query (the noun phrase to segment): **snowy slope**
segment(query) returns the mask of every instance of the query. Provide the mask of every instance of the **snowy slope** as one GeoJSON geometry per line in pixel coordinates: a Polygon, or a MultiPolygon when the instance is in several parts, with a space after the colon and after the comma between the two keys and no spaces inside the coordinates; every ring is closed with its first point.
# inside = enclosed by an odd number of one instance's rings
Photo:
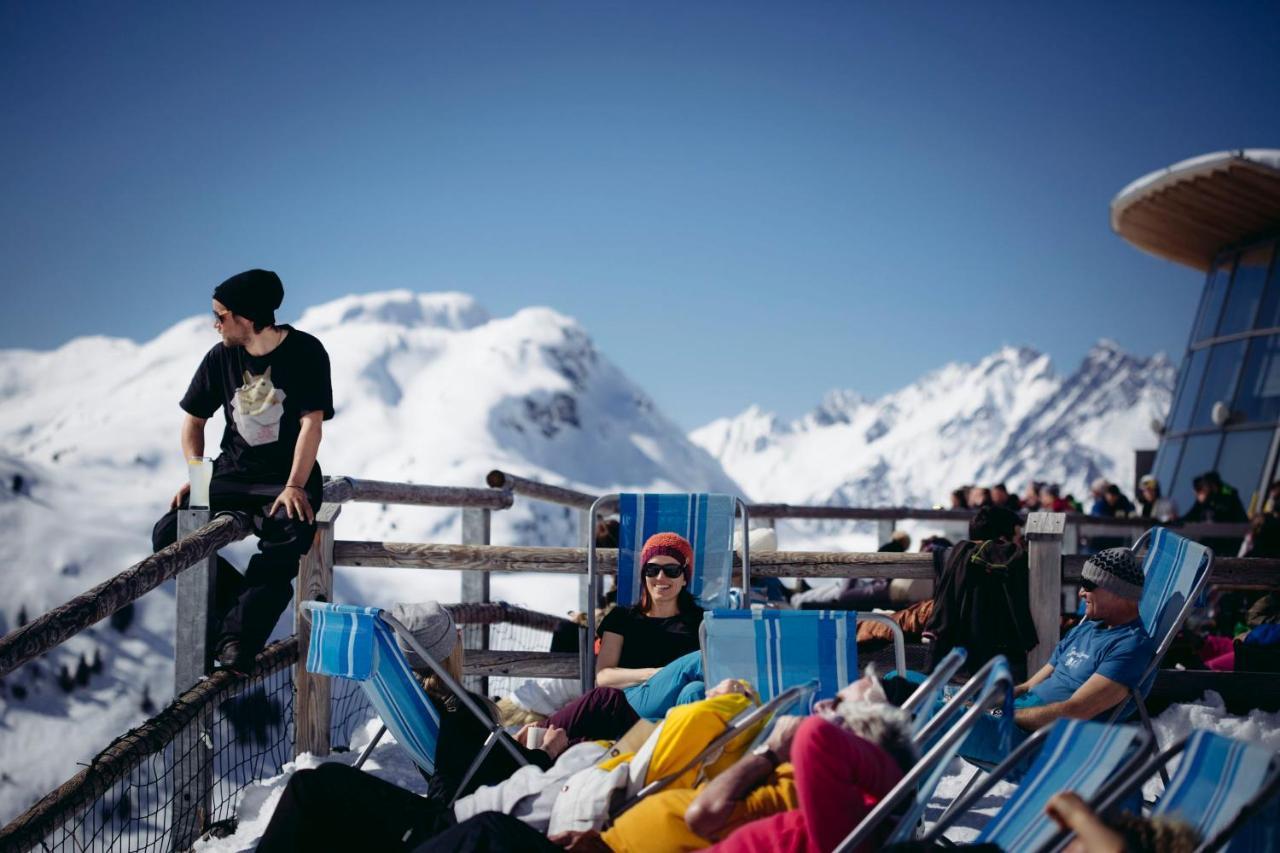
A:
{"type": "Polygon", "coordinates": [[[1080,367],[1067,377],[1055,374],[1048,356],[1027,348],[1004,348],[974,364],[950,364],[905,388],[872,401],[848,391],[831,392],[812,413],[789,423],[753,406],[734,418],[719,419],[692,432],[690,438],[717,458],[753,499],[848,506],[945,506],[949,490],[963,484],[1005,482],[1018,490],[1030,478],[1061,482],[1066,490],[1082,496],[1093,477],[1106,476],[1131,491],[1134,450],[1154,448],[1158,438],[1149,428],[1153,417],[1165,417],[1170,401],[1175,368],[1163,354],[1145,360],[1128,354],[1104,340],[1090,350],[1080,367]]]}
{"type": "MultiPolygon", "coordinates": [[[[740,492],[716,462],[655,408],[649,397],[603,356],[576,322],[547,308],[529,308],[507,318],[491,318],[470,296],[454,293],[420,294],[400,291],[347,297],[306,311],[294,324],[322,339],[331,355],[337,417],[326,425],[320,457],[326,473],[447,485],[481,486],[492,467],[590,491],[638,488],[740,492]]],[[[217,340],[206,318],[184,320],[146,344],[107,338],[78,339],[52,352],[0,351],[0,568],[0,632],[16,626],[20,610],[35,616],[120,571],[150,552],[149,532],[187,472],[178,446],[179,400],[200,358],[217,340]]],[[[143,686],[159,704],[172,694],[173,591],[164,587],[141,601],[135,623],[123,634],[104,625],[9,679],[0,692],[0,796],[0,821],[64,780],[117,734],[140,721],[143,686]],[[97,649],[104,656],[104,671],[68,696],[52,682],[60,666],[97,649]]],[[[337,523],[340,538],[457,542],[461,534],[457,510],[349,504],[337,523]]],[[[337,597],[372,604],[424,598],[458,599],[457,573],[338,569],[337,597]]],[[[576,541],[576,513],[523,500],[493,518],[494,543],[571,544],[576,541]]],[[[564,612],[576,603],[576,579],[565,577],[494,578],[494,596],[550,612],[564,612]]],[[[207,448],[215,454],[223,419],[215,415],[207,429],[207,448]]],[[[253,546],[242,542],[232,549],[232,560],[242,567],[253,546]]]]}

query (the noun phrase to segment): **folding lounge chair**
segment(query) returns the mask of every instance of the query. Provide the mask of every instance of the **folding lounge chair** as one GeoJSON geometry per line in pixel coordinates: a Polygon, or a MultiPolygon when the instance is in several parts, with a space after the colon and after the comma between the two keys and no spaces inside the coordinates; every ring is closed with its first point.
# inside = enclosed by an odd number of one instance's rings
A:
{"type": "Polygon", "coordinates": [[[974,843],[991,842],[1006,850],[1036,851],[1054,843],[1059,827],[1044,813],[1048,800],[1058,791],[1074,791],[1086,800],[1106,795],[1138,765],[1150,750],[1153,736],[1137,727],[1063,718],[1036,732],[1019,746],[980,783],[966,791],[928,831],[922,839],[927,843],[935,843],[953,823],[1035,749],[1039,751],[1030,769],[1022,776],[1016,791],[981,830],[974,843]]]}
{"type": "Polygon", "coordinates": [[[1143,727],[1155,738],[1144,700],[1154,682],[1158,667],[1211,575],[1214,555],[1210,548],[1187,539],[1165,528],[1153,528],[1142,535],[1132,548],[1136,555],[1145,542],[1147,550],[1143,563],[1144,582],[1143,595],[1139,605],[1139,614],[1145,630],[1158,646],[1136,689],[1130,689],[1130,700],[1118,705],[1110,718],[1113,723],[1136,709],[1143,727]]]}
{"type": "MultiPolygon", "coordinates": [[[[1217,849],[1228,840],[1228,831],[1246,808],[1262,800],[1280,777],[1280,755],[1259,745],[1249,744],[1205,730],[1196,730],[1181,741],[1145,762],[1124,778],[1119,787],[1094,801],[1095,812],[1105,814],[1119,806],[1125,797],[1140,789],[1151,776],[1181,753],[1181,759],[1171,778],[1150,809],[1150,814],[1175,816],[1195,828],[1204,842],[1200,849],[1217,849]]],[[[1064,844],[1068,839],[1064,833],[1060,839],[1064,844]]]]}
{"type": "Polygon", "coordinates": [[[891,819],[897,822],[886,843],[909,840],[922,816],[929,800],[961,745],[981,716],[997,708],[1010,709],[1012,700],[1013,679],[1004,656],[996,656],[990,660],[922,727],[917,730],[914,740],[923,754],[916,764],[877,804],[837,847],[837,851],[853,850],[870,840],[881,823],[891,819]]]}
{"type": "MultiPolygon", "coordinates": [[[[689,591],[703,608],[729,607],[733,603],[730,594],[733,583],[733,537],[736,515],[740,515],[743,533],[742,586],[744,597],[750,586],[748,534],[749,518],[747,506],[742,500],[728,495],[699,493],[628,493],[603,496],[594,502],[588,514],[588,529],[593,530],[601,507],[616,501],[619,512],[619,534],[617,592],[617,606],[629,606],[638,602],[643,579],[639,562],[645,540],[657,532],[673,532],[685,537],[693,547],[694,565],[689,591]]],[[[593,537],[588,543],[588,587],[593,604],[598,592],[598,563],[596,546],[593,537]]],[[[593,649],[597,633],[595,609],[587,607],[587,650],[593,649]]],[[[583,687],[589,690],[595,683],[594,658],[588,653],[584,658],[583,687]]]]}
{"type": "MultiPolygon", "coordinates": [[[[311,614],[311,634],[306,664],[308,672],[358,680],[388,730],[426,773],[433,774],[441,717],[413,673],[393,634],[398,634],[421,657],[470,713],[483,723],[490,734],[458,786],[455,798],[466,786],[495,743],[501,743],[521,767],[529,763],[497,722],[492,721],[439,662],[433,659],[399,621],[379,608],[306,601],[301,606],[311,614]]],[[[381,730],[355,764],[360,768],[380,738],[381,730]]]]}
{"type": "Polygon", "coordinates": [[[912,716],[913,731],[918,735],[921,731],[933,718],[939,706],[937,700],[946,686],[963,665],[967,658],[967,650],[959,646],[949,651],[929,675],[903,703],[901,707],[912,716]]]}
{"type": "Polygon", "coordinates": [[[859,618],[880,621],[889,625],[894,634],[895,658],[899,673],[905,671],[905,640],[900,627],[887,616],[840,610],[770,610],[754,607],[749,610],[711,610],[704,615],[700,633],[704,677],[707,684],[714,684],[726,677],[744,678],[757,687],[762,699],[769,699],[792,686],[814,680],[818,682],[817,699],[827,699],[859,676],[855,625],[859,618]]]}
{"type": "Polygon", "coordinates": [[[808,703],[817,685],[813,682],[790,688],[772,699],[758,706],[746,709],[729,722],[725,730],[714,738],[701,750],[680,768],[647,784],[631,797],[620,804],[610,815],[610,822],[616,820],[619,816],[645,797],[662,790],[693,768],[715,760],[720,754],[724,747],[759,723],[766,723],[755,740],[760,740],[771,727],[769,723],[796,706],[803,706],[804,713],[808,713],[808,703]]]}

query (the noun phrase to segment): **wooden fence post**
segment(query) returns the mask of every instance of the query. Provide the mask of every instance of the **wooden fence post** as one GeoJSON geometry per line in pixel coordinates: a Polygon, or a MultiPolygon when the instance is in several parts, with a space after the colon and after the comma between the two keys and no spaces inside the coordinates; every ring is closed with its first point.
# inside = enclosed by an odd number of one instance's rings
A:
{"type": "MultiPolygon", "coordinates": [[[[462,545],[489,545],[491,536],[491,510],[487,509],[464,507],[462,511],[462,545]]],[[[490,600],[490,572],[486,571],[462,571],[461,590],[461,600],[465,603],[479,602],[486,603],[490,600]]],[[[489,646],[489,626],[485,624],[465,626],[463,630],[464,649],[487,650],[489,646]]],[[[488,679],[484,677],[468,677],[468,688],[488,696],[488,679]]]]}
{"type": "Polygon", "coordinates": [[[310,600],[332,602],[334,557],[334,523],[341,511],[341,503],[323,503],[317,513],[315,538],[311,549],[300,561],[296,586],[294,623],[299,652],[294,674],[295,708],[295,728],[294,757],[308,752],[316,756],[327,756],[330,752],[331,718],[331,678],[307,673],[306,664],[310,637],[309,620],[300,607],[302,602],[310,600]]]}
{"type": "Polygon", "coordinates": [[[1027,655],[1027,677],[1031,676],[1047,662],[1059,639],[1062,599],[1062,548],[1066,516],[1062,513],[1048,513],[1038,512],[1028,515],[1026,535],[1029,545],[1029,603],[1038,643],[1027,655]]]}
{"type": "MultiPolygon", "coordinates": [[[[171,821],[173,850],[188,850],[205,830],[209,822],[213,781],[213,745],[211,736],[212,710],[206,708],[175,736],[173,748],[174,780],[171,821]]],[[[215,627],[212,623],[217,554],[213,552],[205,559],[195,563],[176,577],[175,676],[174,696],[181,695],[211,672],[215,627]]],[[[185,538],[210,522],[210,509],[182,509],[178,511],[177,532],[179,539],[185,538]]]]}

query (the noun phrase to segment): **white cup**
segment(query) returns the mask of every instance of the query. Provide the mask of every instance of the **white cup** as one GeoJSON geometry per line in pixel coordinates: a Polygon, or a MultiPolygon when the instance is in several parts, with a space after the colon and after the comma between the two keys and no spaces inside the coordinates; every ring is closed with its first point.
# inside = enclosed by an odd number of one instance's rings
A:
{"type": "Polygon", "coordinates": [[[208,508],[210,504],[210,486],[213,469],[213,460],[208,457],[188,457],[190,492],[188,504],[189,508],[208,508]]]}
{"type": "Polygon", "coordinates": [[[526,746],[530,749],[536,749],[541,747],[546,732],[545,728],[533,726],[526,730],[526,746]]]}

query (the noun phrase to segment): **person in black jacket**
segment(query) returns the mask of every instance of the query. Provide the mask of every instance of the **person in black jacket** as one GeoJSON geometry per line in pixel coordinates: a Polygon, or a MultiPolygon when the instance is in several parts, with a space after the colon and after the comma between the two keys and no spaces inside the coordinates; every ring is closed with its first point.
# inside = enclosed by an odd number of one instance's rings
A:
{"type": "Polygon", "coordinates": [[[1016,678],[1026,677],[1026,653],[1037,644],[1037,638],[1028,603],[1028,565],[1026,552],[1017,539],[1018,516],[1002,507],[984,507],[977,512],[970,523],[970,538],[950,547],[935,565],[941,563],[942,571],[934,598],[934,607],[925,632],[932,661],[938,662],[954,647],[963,647],[969,652],[965,668],[974,671],[997,654],[1005,655],[1016,678]]]}
{"type": "MultiPolygon", "coordinates": [[[[261,851],[340,849],[349,846],[360,849],[407,849],[413,840],[431,836],[454,824],[453,799],[472,793],[479,787],[504,782],[520,767],[502,745],[495,745],[464,787],[463,777],[489,735],[489,728],[470,711],[399,634],[396,639],[440,717],[434,774],[418,769],[428,784],[425,798],[348,765],[328,763],[318,768],[297,771],[290,779],[257,848],[261,851]]],[[[462,678],[463,652],[458,629],[449,612],[435,601],[395,605],[389,612],[410,630],[417,642],[459,683],[462,678]]],[[[540,748],[530,750],[515,740],[519,751],[529,763],[547,770],[568,744],[564,730],[548,726],[540,748]]],[[[470,699],[497,720],[497,711],[485,697],[469,692],[470,699]]]]}

